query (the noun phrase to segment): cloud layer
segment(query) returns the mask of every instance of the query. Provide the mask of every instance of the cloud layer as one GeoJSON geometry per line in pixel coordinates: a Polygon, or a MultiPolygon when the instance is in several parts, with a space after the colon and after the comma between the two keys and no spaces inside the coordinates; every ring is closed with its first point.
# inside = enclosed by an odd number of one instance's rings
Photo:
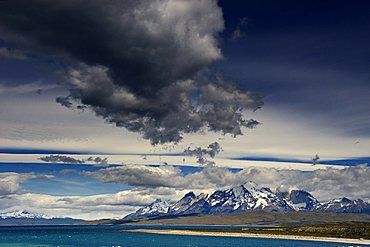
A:
{"type": "Polygon", "coordinates": [[[205,79],[200,74],[212,62],[222,58],[217,39],[218,33],[224,29],[222,11],[215,0],[137,1],[105,1],[69,0],[60,2],[41,0],[17,0],[4,2],[0,11],[0,23],[4,40],[17,46],[38,51],[42,54],[54,54],[55,62],[63,64],[65,85],[69,88],[70,94],[66,96],[57,98],[57,102],[69,108],[89,108],[108,122],[133,132],[139,133],[153,144],[176,143],[182,139],[184,134],[198,132],[206,129],[236,136],[242,134],[242,127],[254,127],[258,121],[244,119],[243,114],[244,110],[255,110],[262,105],[261,98],[256,94],[239,90],[235,84],[219,79],[205,79]]]}
{"type": "Polygon", "coordinates": [[[200,171],[185,175],[180,168],[169,165],[154,166],[136,165],[128,165],[119,167],[103,168],[95,172],[83,172],[87,176],[92,176],[105,183],[118,183],[132,185],[132,189],[112,194],[101,194],[85,196],[56,196],[26,192],[21,190],[21,184],[32,178],[49,178],[45,176],[32,174],[0,173],[0,211],[5,212],[24,209],[32,211],[36,208],[40,212],[53,216],[64,216],[81,217],[87,219],[92,219],[108,217],[121,217],[136,210],[137,208],[150,203],[159,198],[170,200],[177,200],[189,191],[210,193],[217,189],[226,189],[250,181],[254,181],[260,185],[268,187],[274,190],[285,191],[298,188],[308,191],[321,201],[345,196],[351,199],[361,198],[370,201],[370,192],[364,188],[370,187],[370,168],[364,165],[349,167],[343,169],[333,168],[322,169],[313,171],[305,171],[269,168],[247,168],[239,171],[233,172],[228,169],[211,165],[207,165],[200,171]]]}
{"type": "Polygon", "coordinates": [[[202,171],[189,174],[184,176],[179,168],[169,165],[163,165],[158,167],[139,165],[131,165],[129,166],[117,167],[102,169],[96,172],[86,172],[84,175],[93,176],[103,182],[110,183],[119,183],[132,185],[137,187],[152,188],[161,187],[174,188],[184,190],[191,190],[195,189],[202,190],[226,189],[249,181],[253,181],[263,186],[270,187],[271,189],[286,190],[296,188],[308,191],[321,200],[331,199],[346,196],[354,199],[361,198],[366,200],[370,200],[370,193],[364,189],[370,186],[370,168],[364,165],[349,167],[342,169],[334,168],[320,169],[312,171],[306,171],[270,168],[248,168],[235,172],[233,172],[226,168],[218,167],[214,165],[206,165],[202,171]]]}
{"type": "Polygon", "coordinates": [[[177,199],[183,195],[186,191],[178,191],[174,189],[162,188],[156,189],[139,189],[128,191],[123,191],[112,194],[106,194],[87,196],[54,196],[42,194],[29,193],[15,194],[0,198],[1,203],[0,208],[0,212],[9,212],[19,210],[26,210],[33,212],[43,213],[50,216],[61,217],[70,217],[87,219],[112,218],[121,218],[137,209],[154,201],[158,198],[161,198],[169,200],[177,199]]]}

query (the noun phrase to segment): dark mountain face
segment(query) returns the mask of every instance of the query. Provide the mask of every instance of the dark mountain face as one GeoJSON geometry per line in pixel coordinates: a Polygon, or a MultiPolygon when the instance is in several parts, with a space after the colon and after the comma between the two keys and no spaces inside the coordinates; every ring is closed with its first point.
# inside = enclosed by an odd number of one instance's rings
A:
{"type": "Polygon", "coordinates": [[[196,196],[193,192],[189,192],[181,199],[177,202],[171,205],[168,211],[169,214],[174,215],[181,214],[190,206],[196,201],[196,196]]]}
{"type": "Polygon", "coordinates": [[[209,203],[205,198],[201,198],[201,199],[192,204],[191,206],[187,208],[183,215],[201,214],[209,214],[210,210],[211,207],[209,203]]]}
{"type": "Polygon", "coordinates": [[[300,211],[309,211],[313,209],[313,207],[319,203],[320,202],[309,193],[303,190],[291,190],[290,192],[286,192],[283,194],[285,199],[291,202],[294,206],[299,208],[300,211]]]}

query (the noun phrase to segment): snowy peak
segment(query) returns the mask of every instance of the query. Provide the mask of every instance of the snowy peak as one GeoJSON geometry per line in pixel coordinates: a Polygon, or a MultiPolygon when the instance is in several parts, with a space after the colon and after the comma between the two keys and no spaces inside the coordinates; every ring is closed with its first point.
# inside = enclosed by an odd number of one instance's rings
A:
{"type": "Polygon", "coordinates": [[[167,213],[169,206],[170,208],[170,203],[167,201],[159,199],[156,200],[156,201],[144,208],[143,209],[141,213],[146,215],[151,214],[167,213]]]}
{"type": "Polygon", "coordinates": [[[226,191],[217,191],[210,196],[211,211],[213,214],[226,213],[234,213],[252,211],[267,211],[286,212],[293,211],[293,208],[284,200],[277,197],[271,190],[267,188],[263,188],[259,187],[256,183],[252,182],[248,182],[239,186],[237,186],[226,191]]]}
{"type": "Polygon", "coordinates": [[[21,211],[16,211],[5,213],[0,213],[0,218],[3,219],[13,218],[18,219],[24,218],[31,219],[50,219],[54,218],[43,214],[31,213],[25,210],[19,210],[21,211]]]}
{"type": "Polygon", "coordinates": [[[145,207],[141,208],[134,213],[129,215],[124,218],[127,219],[131,219],[141,217],[145,217],[156,216],[158,215],[167,213],[171,205],[168,201],[157,199],[157,200],[145,207]]]}
{"type": "Polygon", "coordinates": [[[370,204],[360,199],[355,200],[351,201],[350,199],[343,197],[344,198],[334,199],[327,202],[321,203],[317,205],[313,208],[313,211],[325,212],[344,213],[361,213],[370,214],[370,204]]]}
{"type": "Polygon", "coordinates": [[[34,213],[24,210],[19,210],[21,211],[16,211],[4,213],[0,213],[0,225],[50,225],[69,224],[78,222],[82,222],[84,220],[69,218],[63,218],[51,217],[44,214],[34,213]]]}

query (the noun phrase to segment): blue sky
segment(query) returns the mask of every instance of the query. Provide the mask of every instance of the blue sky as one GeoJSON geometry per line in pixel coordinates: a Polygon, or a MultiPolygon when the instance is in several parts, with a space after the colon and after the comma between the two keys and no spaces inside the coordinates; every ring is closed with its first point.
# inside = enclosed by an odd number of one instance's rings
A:
{"type": "Polygon", "coordinates": [[[47,175],[52,175],[53,177],[49,179],[38,178],[32,179],[22,185],[22,189],[23,189],[29,192],[52,195],[88,195],[101,194],[116,193],[122,190],[127,190],[131,188],[131,186],[116,184],[106,184],[98,182],[96,179],[84,176],[80,172],[87,171],[96,171],[102,168],[89,165],[71,164],[58,164],[36,163],[0,163],[0,172],[32,173],[47,175]]]}
{"type": "Polygon", "coordinates": [[[370,200],[370,194],[364,190],[369,184],[370,108],[370,32],[370,3],[366,1],[283,1],[263,0],[229,1],[225,0],[187,1],[154,0],[149,3],[144,1],[96,0],[86,7],[86,0],[68,0],[61,2],[34,0],[6,0],[0,2],[0,197],[1,211],[35,208],[50,215],[87,218],[120,217],[158,198],[174,200],[190,190],[198,192],[227,188],[250,179],[264,186],[307,189],[321,200],[329,199],[329,190],[334,197],[345,196],[370,200]],[[206,148],[212,142],[218,142],[223,150],[214,157],[205,154],[207,160],[216,164],[201,167],[196,157],[182,156],[185,149],[206,148]],[[60,154],[82,160],[81,164],[48,163],[40,161],[41,157],[60,154]],[[108,158],[109,166],[100,166],[87,160],[89,156],[108,158]],[[320,157],[319,164],[312,167],[311,160],[317,153],[320,157]],[[313,179],[319,183],[314,188],[307,182],[313,179]]]}

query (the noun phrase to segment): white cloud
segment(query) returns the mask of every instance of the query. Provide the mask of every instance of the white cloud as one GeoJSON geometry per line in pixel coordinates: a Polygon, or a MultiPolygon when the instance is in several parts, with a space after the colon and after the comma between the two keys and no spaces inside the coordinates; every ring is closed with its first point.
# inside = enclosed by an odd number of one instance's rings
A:
{"type": "Polygon", "coordinates": [[[20,186],[20,182],[25,180],[26,178],[25,179],[22,175],[15,173],[0,173],[0,196],[5,195],[13,194],[17,192],[19,190],[20,186]]]}
{"type": "Polygon", "coordinates": [[[38,175],[31,173],[23,173],[7,172],[3,172],[5,173],[0,173],[0,196],[4,196],[14,194],[20,191],[21,187],[20,184],[25,182],[30,179],[35,178],[49,178],[52,176],[46,175],[38,175]]]}
{"type": "Polygon", "coordinates": [[[136,210],[140,207],[148,204],[159,198],[170,200],[176,200],[187,192],[164,188],[157,188],[155,189],[136,189],[128,191],[123,191],[113,194],[106,194],[87,196],[55,196],[40,194],[28,193],[11,195],[6,197],[0,198],[0,211],[7,212],[25,209],[34,212],[43,213],[50,216],[59,217],[72,217],[93,220],[91,219],[108,218],[121,218],[130,213],[136,210]]]}
{"type": "Polygon", "coordinates": [[[343,169],[333,168],[328,168],[311,171],[304,171],[289,169],[263,168],[253,167],[246,168],[238,172],[232,172],[226,168],[209,165],[205,166],[202,171],[183,176],[180,169],[169,165],[165,165],[154,167],[139,165],[132,165],[128,166],[103,169],[96,172],[87,172],[86,175],[93,176],[103,182],[129,184],[135,186],[145,187],[149,188],[154,187],[162,187],[175,188],[183,190],[202,189],[226,189],[249,181],[253,181],[261,185],[275,189],[280,187],[289,188],[297,188],[306,190],[319,199],[324,200],[345,196],[355,199],[360,198],[370,200],[370,192],[364,188],[370,187],[370,169],[366,165],[362,165],[353,167],[347,167],[343,169]]]}

